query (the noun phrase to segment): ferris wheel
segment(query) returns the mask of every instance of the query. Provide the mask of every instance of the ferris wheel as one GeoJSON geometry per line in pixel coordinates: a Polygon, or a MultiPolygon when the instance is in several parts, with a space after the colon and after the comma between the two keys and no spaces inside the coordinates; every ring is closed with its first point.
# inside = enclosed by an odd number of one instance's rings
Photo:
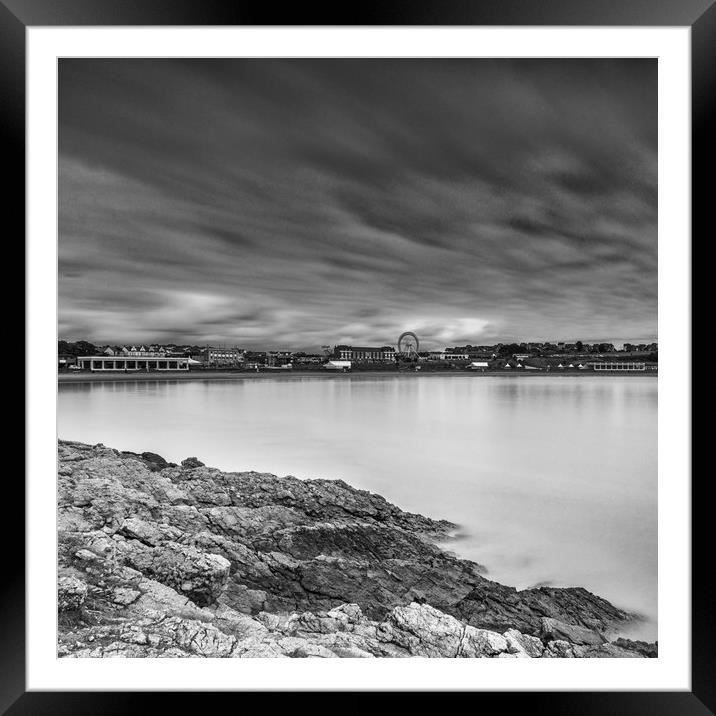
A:
{"type": "Polygon", "coordinates": [[[415,333],[411,331],[406,331],[401,334],[398,340],[398,352],[404,356],[409,357],[416,357],[419,349],[419,340],[415,333]]]}

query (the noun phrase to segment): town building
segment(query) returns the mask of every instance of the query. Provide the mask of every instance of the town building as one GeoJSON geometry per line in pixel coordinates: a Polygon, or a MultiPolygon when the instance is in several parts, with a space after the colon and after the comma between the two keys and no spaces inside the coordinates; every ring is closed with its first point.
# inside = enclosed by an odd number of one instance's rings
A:
{"type": "Polygon", "coordinates": [[[67,370],[70,366],[75,367],[77,363],[76,356],[69,354],[64,353],[62,354],[58,354],[58,368],[61,370],[67,370]]]}
{"type": "Polygon", "coordinates": [[[473,370],[485,370],[489,368],[489,362],[485,361],[472,361],[469,367],[473,370]]]}
{"type": "Polygon", "coordinates": [[[395,348],[389,346],[375,347],[355,346],[339,345],[334,347],[333,358],[340,361],[373,362],[395,362],[395,348]]]}
{"type": "Polygon", "coordinates": [[[297,365],[309,365],[320,364],[324,362],[325,358],[324,356],[317,354],[295,354],[293,358],[293,363],[297,365]]]}
{"type": "Polygon", "coordinates": [[[324,364],[324,369],[328,370],[346,372],[351,370],[352,363],[348,360],[330,360],[324,364]]]}
{"type": "Polygon", "coordinates": [[[625,352],[637,353],[658,352],[658,343],[638,344],[624,343],[622,350],[625,352]]]}
{"type": "Polygon", "coordinates": [[[266,352],[266,365],[269,367],[286,367],[292,365],[293,353],[289,351],[284,351],[274,350],[266,352]]]}
{"type": "Polygon", "coordinates": [[[208,346],[200,352],[200,360],[208,367],[235,367],[240,366],[244,363],[245,351],[235,347],[231,348],[225,347],[212,347],[208,346]]]}
{"type": "Polygon", "coordinates": [[[187,358],[167,358],[163,356],[147,356],[140,358],[132,358],[113,356],[102,355],[98,356],[81,356],[77,358],[77,365],[82,369],[94,372],[143,372],[188,371],[191,359],[187,358]]]}
{"type": "Polygon", "coordinates": [[[248,350],[244,352],[244,367],[248,367],[250,363],[252,367],[258,366],[262,366],[266,365],[267,361],[267,353],[264,351],[250,351],[248,350]]]}
{"type": "Polygon", "coordinates": [[[616,362],[594,361],[586,364],[591,367],[596,371],[642,371],[646,370],[646,364],[643,362],[620,361],[616,362]]]}
{"type": "Polygon", "coordinates": [[[121,351],[121,355],[132,357],[161,357],[167,355],[167,351],[161,347],[154,350],[150,350],[150,348],[143,346],[132,346],[128,348],[123,346],[121,351]]]}
{"type": "Polygon", "coordinates": [[[102,350],[103,354],[108,356],[150,357],[160,357],[166,355],[166,351],[158,346],[147,347],[143,346],[116,346],[108,345],[102,350]]]}
{"type": "Polygon", "coordinates": [[[442,360],[453,361],[467,361],[471,358],[469,353],[445,351],[441,357],[442,360]]]}

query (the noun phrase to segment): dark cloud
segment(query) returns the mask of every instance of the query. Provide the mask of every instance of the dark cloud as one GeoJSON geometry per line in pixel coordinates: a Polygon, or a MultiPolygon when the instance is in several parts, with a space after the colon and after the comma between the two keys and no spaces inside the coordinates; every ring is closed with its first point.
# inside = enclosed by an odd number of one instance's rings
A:
{"type": "Polygon", "coordinates": [[[647,340],[656,338],[657,260],[656,60],[117,60],[63,59],[59,61],[59,207],[60,335],[102,341],[220,341],[252,346],[311,348],[341,341],[393,343],[403,329],[416,329],[426,345],[515,339],[647,340]]]}

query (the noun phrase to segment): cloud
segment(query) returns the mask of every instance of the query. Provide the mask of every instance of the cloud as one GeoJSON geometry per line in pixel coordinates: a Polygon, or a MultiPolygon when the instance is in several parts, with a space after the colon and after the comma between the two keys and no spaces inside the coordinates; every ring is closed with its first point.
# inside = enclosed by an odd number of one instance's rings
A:
{"type": "Polygon", "coordinates": [[[646,340],[656,338],[657,249],[656,61],[640,60],[61,60],[59,64],[59,218],[60,336],[137,343],[157,340],[234,342],[247,346],[310,348],[338,342],[394,343],[401,330],[414,328],[427,348],[447,343],[518,339],[646,340]]]}

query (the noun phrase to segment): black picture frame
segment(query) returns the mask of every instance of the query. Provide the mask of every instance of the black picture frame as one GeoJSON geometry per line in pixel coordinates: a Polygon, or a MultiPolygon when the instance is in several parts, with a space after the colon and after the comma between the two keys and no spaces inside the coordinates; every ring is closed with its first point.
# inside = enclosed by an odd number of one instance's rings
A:
{"type": "MultiPolygon", "coordinates": [[[[713,0],[467,0],[384,0],[352,5],[288,4],[279,8],[275,4],[221,0],[25,0],[0,0],[0,128],[3,134],[4,164],[8,184],[4,209],[18,235],[25,232],[25,29],[32,26],[185,25],[398,25],[689,26],[692,32],[692,226],[705,225],[708,182],[705,175],[715,164],[707,133],[714,124],[713,98],[716,85],[716,7],[713,0]]],[[[479,709],[487,707],[485,699],[499,699],[499,709],[524,707],[533,713],[606,714],[716,714],[716,611],[708,584],[712,538],[709,528],[708,473],[692,481],[692,691],[675,692],[544,692],[480,693],[479,709]]],[[[3,554],[3,578],[0,593],[0,712],[13,716],[24,714],[134,714],[169,706],[168,700],[179,697],[183,707],[195,708],[211,694],[106,692],[27,692],[25,685],[25,559],[19,544],[12,544],[3,554]]],[[[19,480],[6,476],[6,503],[20,516],[19,505],[24,503],[24,489],[19,480]]],[[[14,538],[23,533],[21,526],[11,531],[14,538]]],[[[673,479],[689,480],[691,475],[673,475],[673,479]]]]}

